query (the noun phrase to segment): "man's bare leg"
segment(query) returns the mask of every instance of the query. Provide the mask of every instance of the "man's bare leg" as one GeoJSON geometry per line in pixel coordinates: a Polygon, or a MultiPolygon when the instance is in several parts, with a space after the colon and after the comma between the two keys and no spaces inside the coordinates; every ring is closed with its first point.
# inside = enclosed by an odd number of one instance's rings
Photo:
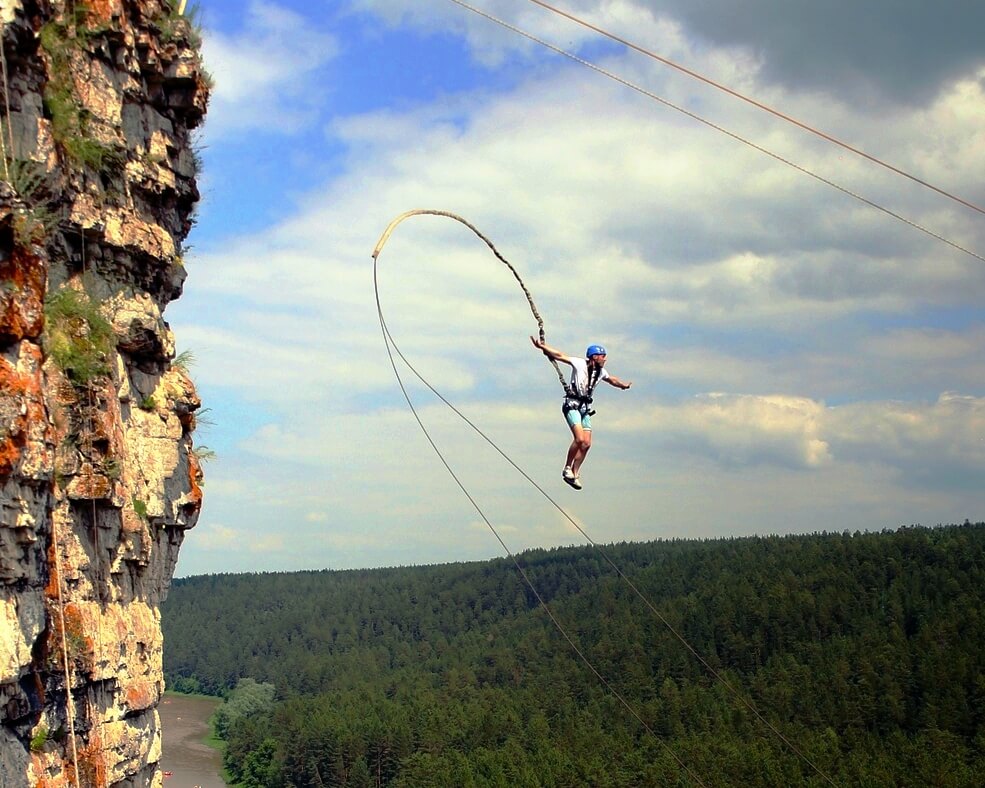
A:
{"type": "Polygon", "coordinates": [[[566,464],[571,468],[576,477],[578,476],[580,468],[591,446],[592,436],[591,430],[584,430],[580,424],[570,427],[573,435],[573,440],[568,452],[566,464]]]}

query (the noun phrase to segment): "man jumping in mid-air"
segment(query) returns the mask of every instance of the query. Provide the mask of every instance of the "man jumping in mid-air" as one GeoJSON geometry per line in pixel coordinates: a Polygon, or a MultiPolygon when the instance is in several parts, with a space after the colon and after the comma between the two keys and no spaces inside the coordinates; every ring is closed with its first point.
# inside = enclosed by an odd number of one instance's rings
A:
{"type": "Polygon", "coordinates": [[[573,440],[567,454],[565,466],[562,473],[563,480],[578,491],[582,488],[579,472],[592,442],[591,415],[595,413],[591,408],[593,391],[601,379],[613,386],[625,390],[631,387],[631,382],[624,382],[603,369],[606,361],[606,349],[599,345],[590,345],[586,351],[586,358],[572,357],[546,345],[543,341],[531,336],[532,344],[553,360],[572,366],[571,382],[566,391],[562,406],[562,411],[573,435],[573,440]]]}

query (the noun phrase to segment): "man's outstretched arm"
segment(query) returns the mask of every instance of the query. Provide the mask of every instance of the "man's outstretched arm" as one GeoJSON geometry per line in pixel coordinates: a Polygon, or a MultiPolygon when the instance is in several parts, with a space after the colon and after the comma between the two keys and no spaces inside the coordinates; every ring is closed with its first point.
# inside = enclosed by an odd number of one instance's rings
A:
{"type": "Polygon", "coordinates": [[[565,354],[558,350],[549,346],[541,340],[532,336],[530,338],[534,347],[542,351],[545,355],[554,360],[569,364],[570,362],[565,354]]]}
{"type": "Polygon", "coordinates": [[[632,382],[625,382],[618,378],[610,374],[604,380],[611,385],[624,390],[628,389],[632,386],[632,382]]]}

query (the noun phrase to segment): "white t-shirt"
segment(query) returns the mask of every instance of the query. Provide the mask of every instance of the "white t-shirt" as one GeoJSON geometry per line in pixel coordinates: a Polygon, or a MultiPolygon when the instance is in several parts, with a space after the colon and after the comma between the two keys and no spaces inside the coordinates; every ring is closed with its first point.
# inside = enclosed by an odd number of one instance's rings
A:
{"type": "MultiPolygon", "coordinates": [[[[587,358],[571,357],[565,357],[572,367],[572,371],[570,385],[575,392],[583,396],[587,394],[588,390],[589,377],[588,362],[587,358]]],[[[609,374],[603,366],[598,375],[598,382],[610,378],[609,374]]]]}

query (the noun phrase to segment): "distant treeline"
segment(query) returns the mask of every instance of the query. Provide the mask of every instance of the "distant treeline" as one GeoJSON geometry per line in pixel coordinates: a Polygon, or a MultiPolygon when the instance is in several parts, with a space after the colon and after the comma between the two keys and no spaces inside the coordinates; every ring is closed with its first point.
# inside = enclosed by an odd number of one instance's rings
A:
{"type": "Polygon", "coordinates": [[[176,580],[163,610],[165,675],[170,689],[226,695],[246,676],[223,718],[229,771],[245,786],[744,786],[831,785],[980,786],[985,782],[985,522],[958,526],[902,528],[895,531],[610,545],[603,550],[681,636],[798,750],[796,754],[695,657],[592,547],[529,551],[518,556],[530,580],[595,668],[632,707],[652,733],[609,692],[557,632],[509,560],[374,570],[204,576],[176,580]]]}

